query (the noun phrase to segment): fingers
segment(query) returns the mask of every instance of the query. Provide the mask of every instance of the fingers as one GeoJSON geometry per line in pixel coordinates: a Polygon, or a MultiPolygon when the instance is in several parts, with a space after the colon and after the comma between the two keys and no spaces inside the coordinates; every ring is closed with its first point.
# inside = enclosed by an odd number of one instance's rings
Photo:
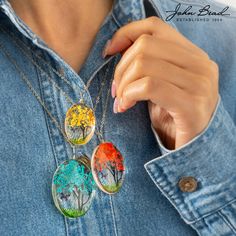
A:
{"type": "Polygon", "coordinates": [[[195,45],[173,28],[156,17],[152,17],[139,21],[133,22],[123,27],[116,32],[111,40],[110,44],[106,48],[105,55],[120,52],[122,53],[122,57],[116,68],[114,76],[113,97],[116,96],[115,103],[118,107],[118,111],[124,111],[135,105],[137,101],[148,100],[169,111],[178,109],[182,111],[190,106],[186,105],[190,95],[201,98],[213,90],[214,81],[210,77],[217,77],[217,72],[214,65],[206,53],[200,48],[195,45]]]}
{"type": "Polygon", "coordinates": [[[127,85],[124,90],[122,98],[119,103],[119,107],[123,110],[127,110],[136,104],[136,102],[143,100],[149,100],[163,108],[174,112],[176,107],[183,106],[185,105],[180,101],[184,100],[184,92],[180,89],[175,86],[160,79],[156,78],[152,78],[147,76],[133,82],[127,85]]]}
{"type": "Polygon", "coordinates": [[[137,56],[133,62],[129,64],[128,68],[124,72],[120,78],[118,83],[115,81],[116,87],[116,95],[118,98],[122,97],[123,91],[127,85],[141,78],[148,76],[155,78],[155,77],[165,81],[179,88],[180,89],[184,89],[190,93],[198,87],[200,76],[196,76],[196,75],[172,64],[166,61],[154,58],[144,55],[140,56],[137,56]]]}
{"type": "Polygon", "coordinates": [[[137,21],[132,22],[124,26],[117,31],[113,36],[109,44],[105,50],[104,56],[114,54],[118,52],[122,52],[132,45],[141,35],[145,34],[154,36],[161,39],[164,39],[171,42],[179,44],[191,51],[201,51],[201,54],[208,57],[206,53],[202,50],[201,50],[190,41],[172,27],[157,17],[150,17],[145,19],[137,21]]]}
{"type": "Polygon", "coordinates": [[[107,55],[114,54],[118,52],[120,52],[126,49],[139,37],[143,34],[147,34],[151,35],[157,32],[156,24],[154,28],[152,23],[158,21],[160,26],[158,26],[163,28],[163,24],[161,20],[157,19],[154,20],[154,19],[147,21],[147,19],[142,19],[144,20],[135,21],[128,24],[119,29],[113,36],[109,45],[109,48],[107,48],[107,55]]]}
{"type": "MultiPolygon", "coordinates": [[[[122,58],[118,64],[116,68],[114,76],[115,82],[118,86],[121,76],[130,64],[136,61],[141,58],[147,57],[151,57],[155,59],[163,60],[171,63],[182,68],[189,69],[190,71],[197,72],[199,71],[199,66],[204,66],[206,60],[201,58],[198,54],[196,55],[181,47],[173,43],[163,40],[154,38],[153,36],[147,35],[141,35],[135,42],[124,54],[122,58]]],[[[155,65],[158,67],[158,64],[155,65]]]]}

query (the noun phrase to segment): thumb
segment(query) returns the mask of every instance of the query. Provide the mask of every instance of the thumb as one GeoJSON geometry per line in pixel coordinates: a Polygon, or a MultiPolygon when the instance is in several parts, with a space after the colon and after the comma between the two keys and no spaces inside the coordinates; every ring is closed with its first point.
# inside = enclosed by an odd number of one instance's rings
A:
{"type": "Polygon", "coordinates": [[[121,55],[123,55],[127,49],[131,46],[133,42],[126,38],[120,38],[115,37],[117,38],[113,38],[107,41],[104,47],[102,54],[103,58],[104,58],[109,55],[112,55],[117,53],[121,53],[121,55]]]}

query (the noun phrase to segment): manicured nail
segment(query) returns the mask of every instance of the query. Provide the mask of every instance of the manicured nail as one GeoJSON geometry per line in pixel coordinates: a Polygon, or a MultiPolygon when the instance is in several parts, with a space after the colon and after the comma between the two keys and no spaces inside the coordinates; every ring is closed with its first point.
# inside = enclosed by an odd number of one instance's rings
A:
{"type": "Polygon", "coordinates": [[[118,112],[118,100],[119,99],[115,98],[113,106],[113,112],[116,113],[118,112]]]}
{"type": "Polygon", "coordinates": [[[123,112],[126,110],[122,108],[122,103],[123,101],[121,97],[118,102],[118,112],[123,112]]]}
{"type": "Polygon", "coordinates": [[[104,59],[107,55],[108,49],[111,43],[111,42],[110,38],[106,43],[103,50],[102,55],[102,56],[104,59]]]}
{"type": "Polygon", "coordinates": [[[112,85],[111,94],[112,98],[115,98],[116,94],[116,89],[115,82],[113,79],[112,85]]]}

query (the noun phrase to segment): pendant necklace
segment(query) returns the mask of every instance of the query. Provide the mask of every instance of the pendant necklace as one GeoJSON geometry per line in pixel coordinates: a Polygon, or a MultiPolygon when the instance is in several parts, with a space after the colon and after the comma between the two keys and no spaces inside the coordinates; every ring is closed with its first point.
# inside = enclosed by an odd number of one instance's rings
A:
{"type": "Polygon", "coordinates": [[[118,192],[123,184],[125,171],[124,159],[120,152],[112,142],[105,142],[103,135],[103,129],[105,125],[106,115],[107,111],[112,79],[110,82],[109,89],[107,93],[106,101],[105,102],[103,116],[101,120],[100,130],[98,130],[97,134],[100,144],[94,149],[91,160],[91,167],[93,176],[96,183],[100,189],[104,192],[108,194],[113,194],[118,192]]]}
{"type": "MultiPolygon", "coordinates": [[[[80,90],[80,102],[76,104],[70,98],[44,70],[43,72],[55,86],[59,90],[62,92],[66,99],[72,106],[67,110],[63,130],[60,125],[47,108],[40,96],[33,87],[25,74],[20,68],[16,62],[7,51],[1,43],[0,46],[6,56],[12,63],[21,76],[21,78],[26,84],[32,93],[47,113],[53,122],[60,131],[65,139],[71,146],[74,153],[72,159],[67,160],[60,164],[53,175],[52,190],[53,199],[56,207],[63,215],[69,218],[76,218],[85,215],[92,203],[95,193],[96,185],[104,192],[108,194],[113,194],[119,191],[123,183],[125,170],[124,162],[124,158],[112,142],[105,142],[103,138],[102,132],[105,122],[106,112],[108,104],[111,84],[108,91],[101,123],[100,131],[95,131],[96,129],[95,108],[94,110],[85,104],[83,99],[83,95],[80,90]],[[75,156],[74,149],[80,145],[84,145],[90,141],[95,132],[98,137],[100,143],[94,150],[91,160],[84,154],[81,153],[79,156],[75,156]]],[[[100,94],[105,83],[104,79],[96,101],[96,107],[100,99],[100,94]]],[[[57,72],[60,78],[61,78],[68,83],[70,82],[64,78],[57,72]]],[[[43,69],[37,64],[33,62],[42,71],[43,69]]]]}

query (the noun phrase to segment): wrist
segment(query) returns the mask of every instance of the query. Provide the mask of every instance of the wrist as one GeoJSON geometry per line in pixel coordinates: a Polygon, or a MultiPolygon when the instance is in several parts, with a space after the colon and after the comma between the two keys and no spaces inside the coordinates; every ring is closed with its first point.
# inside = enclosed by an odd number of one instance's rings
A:
{"type": "MultiPolygon", "coordinates": [[[[180,122],[181,124],[177,124],[173,122],[172,126],[165,125],[163,126],[152,124],[153,128],[158,135],[159,138],[164,148],[170,151],[180,148],[188,143],[204,131],[209,124],[214,114],[219,103],[220,97],[218,94],[218,98],[211,112],[210,113],[208,108],[208,114],[201,112],[204,115],[198,116],[195,113],[194,118],[198,117],[197,120],[193,121],[188,120],[184,122],[180,122]],[[183,123],[184,123],[186,124],[184,126],[183,123]],[[178,128],[178,126],[180,127],[182,128],[178,128]]],[[[157,123],[160,124],[160,121],[157,123]]]]}

